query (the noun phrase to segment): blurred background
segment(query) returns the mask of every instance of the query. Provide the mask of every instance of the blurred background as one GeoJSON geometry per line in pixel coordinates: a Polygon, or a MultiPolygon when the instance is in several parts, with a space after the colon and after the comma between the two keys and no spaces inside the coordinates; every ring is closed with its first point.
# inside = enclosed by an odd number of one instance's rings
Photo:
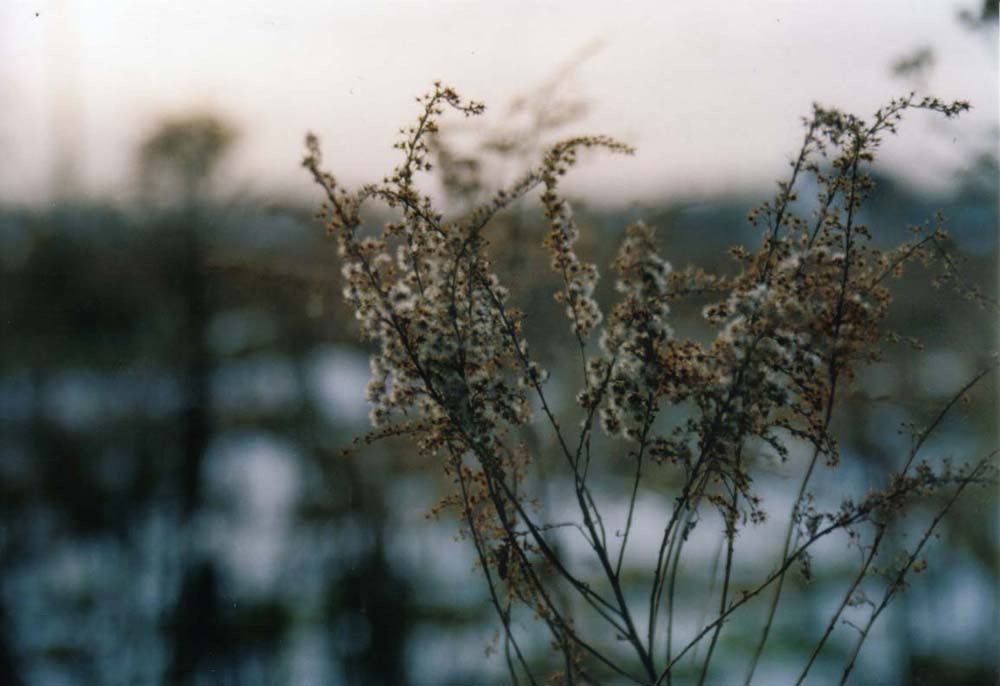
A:
{"type": "MultiPolygon", "coordinates": [[[[439,78],[489,107],[481,122],[454,121],[439,140],[445,177],[429,180],[427,190],[454,212],[525,168],[548,142],[580,132],[610,134],[639,147],[634,159],[585,158],[567,185],[586,233],[582,253],[606,266],[626,223],[640,217],[658,228],[663,255],[674,264],[727,268],[726,246],[759,241],[744,217],[771,194],[801,138],[800,119],[815,101],[863,115],[909,90],[971,101],[971,113],[948,123],[914,114],[885,146],[866,220],[884,245],[906,239],[908,228],[944,211],[967,278],[996,299],[998,208],[997,6],[996,2],[682,3],[455,2],[148,2],[8,0],[0,4],[0,685],[155,684],[491,685],[507,683],[503,657],[489,651],[498,627],[455,516],[424,517],[447,490],[438,466],[416,460],[405,444],[386,444],[345,459],[341,452],[366,426],[367,356],[340,301],[335,248],[313,216],[320,197],[299,165],[306,130],[320,134],[329,166],[350,186],[380,178],[394,165],[393,133],[416,117],[415,97],[439,78]]],[[[951,515],[930,554],[931,565],[880,621],[855,674],[855,684],[992,684],[1000,675],[996,492],[972,492],[951,515]]],[[[926,343],[920,354],[901,345],[864,373],[839,412],[846,464],[819,484],[874,485],[908,445],[895,427],[927,420],[997,349],[997,315],[930,287],[929,271],[916,270],[899,284],[894,328],[926,343]]],[[[756,684],[785,683],[801,669],[802,639],[820,632],[850,567],[834,553],[817,559],[816,580],[792,582],[756,684]]],[[[998,444],[996,382],[991,378],[940,432],[931,454],[974,459],[998,444]]],[[[496,220],[498,267],[507,276],[544,273],[542,212],[530,198],[496,220]]],[[[721,643],[739,675],[760,626],[762,606],[726,630],[721,643]]],[[[812,675],[818,684],[838,673],[853,634],[841,627],[812,675]]],[[[544,276],[518,303],[539,321],[555,321],[544,276]]],[[[771,473],[775,515],[790,508],[779,496],[797,472],[794,462],[771,473]]],[[[773,564],[778,530],[760,530],[759,571],[773,564]]],[[[559,357],[543,324],[531,332],[554,367],[559,357]]],[[[678,326],[696,329],[694,309],[677,311],[678,326]]],[[[529,657],[540,664],[551,659],[543,640],[529,657]]],[[[681,624],[697,624],[702,609],[693,603],[681,624]]],[[[716,546],[708,540],[691,554],[711,559],[716,546]]],[[[619,476],[611,469],[602,490],[613,495],[619,476]]],[[[655,521],[657,502],[651,493],[642,512],[655,521]]]]}

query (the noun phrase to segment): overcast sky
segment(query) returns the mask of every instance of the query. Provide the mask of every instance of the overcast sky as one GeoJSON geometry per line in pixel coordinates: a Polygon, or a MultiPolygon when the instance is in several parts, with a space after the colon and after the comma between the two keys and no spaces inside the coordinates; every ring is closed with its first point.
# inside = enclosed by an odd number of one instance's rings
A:
{"type": "Polygon", "coordinates": [[[2,0],[0,14],[0,202],[43,200],[51,191],[56,148],[70,141],[82,190],[94,194],[127,194],[135,146],[160,118],[196,110],[217,112],[235,123],[244,135],[228,176],[260,191],[311,193],[311,186],[298,165],[306,129],[322,136],[331,166],[351,183],[380,178],[393,161],[393,133],[416,114],[413,98],[437,78],[455,86],[462,94],[486,102],[495,121],[512,97],[535,88],[587,46],[601,45],[562,85],[565,94],[592,103],[587,118],[566,132],[609,133],[638,147],[637,157],[583,166],[574,189],[626,202],[758,185],[780,173],[800,138],[799,120],[814,100],[864,114],[916,84],[891,77],[890,66],[898,58],[928,45],[937,59],[923,86],[936,96],[971,100],[975,111],[958,122],[942,125],[917,116],[885,151],[886,164],[919,184],[941,185],[972,151],[988,146],[998,118],[997,32],[971,32],[956,19],[960,8],[975,6],[968,0],[748,0],[659,0],[647,2],[447,1],[301,0],[297,1],[2,0]]]}

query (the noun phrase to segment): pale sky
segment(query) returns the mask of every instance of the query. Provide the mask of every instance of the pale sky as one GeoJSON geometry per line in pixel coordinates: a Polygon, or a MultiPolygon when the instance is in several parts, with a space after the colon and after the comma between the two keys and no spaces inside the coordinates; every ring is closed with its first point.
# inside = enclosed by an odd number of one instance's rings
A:
{"type": "Polygon", "coordinates": [[[351,184],[380,178],[394,162],[393,133],[416,116],[414,97],[440,78],[468,97],[487,102],[489,121],[498,121],[511,98],[538,86],[587,45],[602,44],[563,84],[566,94],[592,104],[587,118],[566,131],[610,134],[638,147],[638,156],[599,163],[585,161],[571,188],[621,202],[666,200],[690,192],[706,192],[760,185],[782,173],[801,136],[799,121],[814,100],[866,115],[886,99],[907,92],[914,84],[890,77],[891,62],[926,45],[937,57],[925,86],[929,94],[972,101],[974,112],[954,123],[940,124],[916,115],[885,151],[885,164],[918,184],[941,185],[972,151],[987,147],[998,120],[997,32],[969,32],[955,18],[972,0],[663,0],[644,2],[428,0],[393,1],[355,0],[189,0],[2,0],[0,12],[0,202],[34,202],[50,194],[57,142],[72,140],[83,192],[127,196],[135,146],[160,117],[209,110],[233,120],[243,135],[227,177],[240,186],[310,197],[311,185],[299,166],[304,132],[314,130],[323,138],[330,166],[351,184]]]}

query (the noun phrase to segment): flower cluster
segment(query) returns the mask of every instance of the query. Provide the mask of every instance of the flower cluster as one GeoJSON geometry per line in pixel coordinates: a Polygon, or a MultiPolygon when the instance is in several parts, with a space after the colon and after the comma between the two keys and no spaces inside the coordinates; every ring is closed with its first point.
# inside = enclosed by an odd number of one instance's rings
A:
{"type": "Polygon", "coordinates": [[[618,279],[615,287],[622,297],[612,311],[600,339],[601,355],[590,359],[588,371],[588,387],[578,399],[585,408],[595,395],[595,389],[606,387],[606,404],[601,413],[602,426],[609,435],[620,435],[633,440],[640,440],[647,428],[658,397],[665,395],[671,402],[679,402],[691,378],[680,379],[679,375],[686,366],[678,355],[671,327],[668,323],[667,278],[672,268],[657,254],[653,230],[642,222],[629,226],[615,262],[618,279]]]}
{"type": "Polygon", "coordinates": [[[567,303],[566,312],[572,324],[573,332],[582,343],[601,322],[603,313],[594,297],[594,290],[598,280],[598,270],[595,264],[581,261],[573,249],[580,235],[569,202],[557,195],[559,180],[576,161],[578,149],[600,147],[615,152],[630,154],[634,151],[629,147],[605,136],[588,136],[569,139],[552,147],[545,157],[540,174],[544,189],[541,199],[550,228],[544,244],[551,256],[551,267],[563,280],[564,288],[555,294],[558,301],[567,303]]]}
{"type": "Polygon", "coordinates": [[[306,139],[309,153],[304,162],[328,195],[320,214],[337,238],[346,300],[354,311],[363,337],[378,346],[371,359],[372,377],[367,390],[373,425],[380,427],[397,415],[421,417],[423,447],[435,451],[460,436],[473,437],[485,454],[499,449],[498,426],[525,423],[531,415],[523,387],[516,384],[515,370],[527,348],[520,332],[519,313],[506,307],[507,293],[490,271],[477,226],[460,223],[447,223],[433,209],[431,199],[416,192],[415,173],[431,169],[424,137],[436,130],[436,120],[445,105],[469,115],[483,111],[480,104],[462,102],[452,89],[437,84],[434,92],[417,100],[424,106],[417,125],[401,131],[403,139],[395,146],[404,153],[404,160],[382,184],[369,185],[353,196],[341,190],[333,176],[321,170],[321,155],[315,137],[306,139]],[[369,198],[377,198],[402,211],[401,220],[387,224],[377,236],[361,236],[360,206],[369,198]]]}

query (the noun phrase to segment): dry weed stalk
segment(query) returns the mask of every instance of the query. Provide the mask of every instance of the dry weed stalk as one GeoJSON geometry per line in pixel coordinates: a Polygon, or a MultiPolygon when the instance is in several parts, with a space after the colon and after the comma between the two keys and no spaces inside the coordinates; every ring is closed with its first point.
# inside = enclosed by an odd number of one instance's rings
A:
{"type": "MultiPolygon", "coordinates": [[[[835,468],[840,457],[830,424],[839,394],[861,365],[877,359],[888,332],[882,327],[891,303],[889,281],[914,260],[942,263],[945,280],[957,280],[940,221],[892,249],[878,248],[858,212],[875,187],[868,171],[884,135],[893,134],[905,111],[922,108],[952,118],[969,105],[908,97],[892,101],[867,120],[817,106],[805,121],[805,135],[787,182],[748,218],[765,233],[761,249],[732,251],[740,267],[735,276],[716,276],[696,268],[675,271],[658,253],[653,229],[639,222],[629,227],[614,264],[619,299],[608,311],[594,298],[599,269],[576,254],[579,231],[559,182],[586,148],[629,154],[631,148],[604,135],[571,138],[550,147],[538,167],[463,216],[447,219],[416,186],[416,176],[432,170],[432,138],[446,109],[477,116],[484,108],[439,83],[420,102],[421,116],[396,145],[404,159],[384,181],[348,193],[322,166],[319,142],[310,134],[304,164],[327,195],[321,215],[336,238],[343,266],[344,296],[356,315],[361,334],[374,348],[368,394],[375,437],[408,435],[419,452],[439,460],[456,487],[444,504],[458,509],[478,556],[493,606],[502,623],[511,681],[541,683],[512,622],[516,608],[527,608],[546,626],[563,665],[550,679],[571,685],[615,680],[647,685],[672,683],[678,664],[704,642],[706,651],[693,670],[704,683],[724,624],[753,598],[769,594],[770,610],[745,680],[749,683],[772,626],[787,573],[797,563],[806,569],[813,544],[836,532],[847,532],[864,554],[862,565],[802,670],[800,684],[872,566],[891,520],[913,499],[944,491],[949,497],[872,612],[843,674],[846,681],[872,624],[921,560],[920,553],[944,513],[967,485],[992,479],[992,455],[959,468],[918,461],[919,451],[954,401],[920,434],[896,474],[879,490],[844,502],[838,511],[817,510],[808,490],[817,464],[835,468]],[[492,266],[486,236],[492,217],[537,188],[548,227],[544,247],[560,286],[554,297],[565,307],[571,353],[579,358],[578,422],[560,421],[547,392],[547,373],[531,353],[522,318],[492,266]],[[780,557],[771,573],[738,594],[733,587],[734,542],[740,530],[766,520],[763,499],[755,492],[749,446],[765,444],[786,459],[791,439],[809,443],[811,458],[796,492],[780,557]],[[679,560],[703,509],[718,511],[726,529],[718,604],[703,626],[684,645],[674,645],[673,618],[679,560]],[[663,531],[641,603],[624,591],[623,570],[640,486],[652,470],[677,470],[682,488],[662,497],[671,504],[667,521],[641,523],[663,531]],[[572,487],[578,516],[570,523],[543,522],[529,497],[531,452],[521,436],[525,426],[551,433],[572,487]],[[626,519],[618,541],[611,537],[591,489],[594,468],[612,459],[630,459],[634,472],[626,519]],[[708,344],[678,337],[670,325],[670,303],[704,292],[717,296],[702,314],[718,333],[708,344]],[[580,533],[601,572],[598,584],[570,566],[553,537],[556,528],[568,525],[580,533]],[[400,217],[375,233],[364,233],[360,210],[371,199],[397,210],[400,217]],[[594,454],[592,435],[597,424],[618,446],[618,455],[594,454]],[[794,203],[807,178],[816,190],[815,209],[803,217],[794,203]],[[678,408],[672,427],[656,420],[678,408]],[[610,634],[629,649],[607,649],[610,634]]],[[[962,389],[955,400],[967,393],[985,372],[962,389]]]]}

